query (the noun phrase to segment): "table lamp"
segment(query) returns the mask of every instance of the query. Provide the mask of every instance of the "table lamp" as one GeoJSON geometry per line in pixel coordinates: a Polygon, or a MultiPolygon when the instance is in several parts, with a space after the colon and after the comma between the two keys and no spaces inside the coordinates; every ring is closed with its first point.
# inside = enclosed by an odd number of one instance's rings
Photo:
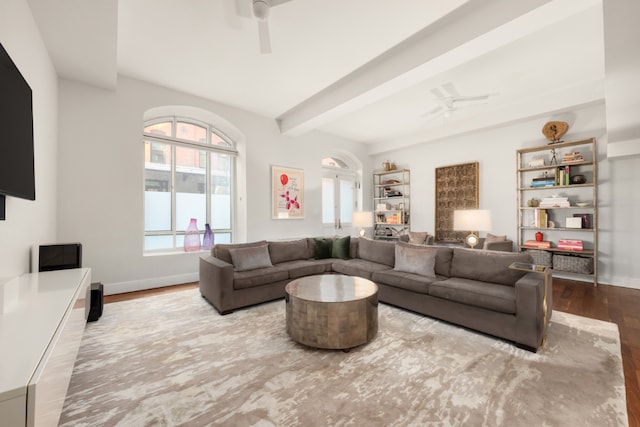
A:
{"type": "Polygon", "coordinates": [[[353,212],[352,217],[352,227],[360,227],[359,236],[363,238],[366,232],[365,228],[373,227],[374,219],[373,212],[369,211],[362,212],[361,210],[357,212],[353,212]]]}
{"type": "Polygon", "coordinates": [[[465,238],[465,243],[473,249],[479,242],[479,236],[474,231],[491,231],[491,215],[489,210],[469,209],[471,210],[454,210],[454,230],[459,231],[471,231],[465,238]]]}

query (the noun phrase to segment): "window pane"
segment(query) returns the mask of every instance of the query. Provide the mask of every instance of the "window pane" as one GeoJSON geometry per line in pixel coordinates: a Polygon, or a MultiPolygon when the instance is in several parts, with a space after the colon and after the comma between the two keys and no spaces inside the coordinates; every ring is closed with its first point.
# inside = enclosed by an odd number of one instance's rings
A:
{"type": "Polygon", "coordinates": [[[354,190],[355,186],[353,181],[350,180],[340,179],[340,219],[342,224],[351,223],[352,219],[352,215],[354,203],[354,190]]]}
{"type": "Polygon", "coordinates": [[[144,241],[144,249],[147,250],[170,249],[173,249],[173,235],[163,235],[161,236],[145,236],[144,241]]]}
{"type": "Polygon", "coordinates": [[[322,220],[323,224],[330,224],[335,222],[334,207],[335,202],[334,195],[334,183],[333,179],[329,178],[322,178],[322,220]]]}
{"type": "Polygon", "coordinates": [[[206,135],[207,131],[206,128],[189,123],[183,122],[177,122],[176,137],[181,139],[186,140],[202,143],[206,143],[206,135]]]}
{"type": "Polygon", "coordinates": [[[145,133],[155,134],[167,136],[172,136],[171,127],[173,122],[164,122],[151,125],[144,128],[145,133]]]}
{"type": "Polygon", "coordinates": [[[211,134],[211,144],[223,147],[231,147],[231,145],[227,141],[223,139],[218,135],[213,132],[211,134]]]}
{"type": "Polygon", "coordinates": [[[145,144],[145,231],[154,231],[171,230],[171,150],[169,145],[160,143],[153,143],[146,141],[145,144]],[[157,156],[153,156],[153,151],[156,151],[157,156]]]}
{"type": "Polygon", "coordinates": [[[176,230],[181,231],[185,231],[189,224],[191,218],[196,218],[199,230],[203,230],[206,216],[206,186],[205,177],[206,169],[200,166],[200,156],[201,150],[175,146],[176,164],[176,230]]]}
{"type": "Polygon", "coordinates": [[[231,215],[232,211],[231,200],[232,189],[231,188],[232,183],[231,170],[231,157],[225,154],[211,153],[212,166],[211,169],[211,187],[212,191],[211,200],[211,228],[215,230],[218,229],[231,229],[231,215]]]}

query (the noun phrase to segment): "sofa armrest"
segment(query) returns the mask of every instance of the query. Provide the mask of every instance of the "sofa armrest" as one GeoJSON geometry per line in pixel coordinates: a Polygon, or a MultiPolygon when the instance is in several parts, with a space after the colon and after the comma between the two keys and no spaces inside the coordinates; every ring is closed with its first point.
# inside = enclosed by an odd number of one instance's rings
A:
{"type": "Polygon", "coordinates": [[[232,265],[210,255],[204,255],[200,257],[199,266],[199,286],[202,296],[208,301],[222,314],[227,314],[232,312],[234,308],[234,298],[233,291],[234,271],[232,265]]]}
{"type": "Polygon", "coordinates": [[[516,313],[516,343],[521,346],[527,347],[535,351],[539,348],[545,338],[548,324],[551,317],[552,307],[552,297],[551,280],[545,291],[545,279],[544,275],[536,273],[527,273],[515,283],[516,313]]]}

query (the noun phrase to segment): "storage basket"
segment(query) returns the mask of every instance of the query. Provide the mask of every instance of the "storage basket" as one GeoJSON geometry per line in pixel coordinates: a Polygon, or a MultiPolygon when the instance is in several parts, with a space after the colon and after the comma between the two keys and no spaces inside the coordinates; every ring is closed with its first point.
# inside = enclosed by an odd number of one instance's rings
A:
{"type": "Polygon", "coordinates": [[[553,254],[553,270],[584,274],[593,274],[593,258],[567,255],[563,255],[553,254]]]}
{"type": "Polygon", "coordinates": [[[534,264],[541,265],[549,267],[552,267],[552,255],[550,252],[541,250],[526,250],[526,252],[532,256],[534,264]]]}

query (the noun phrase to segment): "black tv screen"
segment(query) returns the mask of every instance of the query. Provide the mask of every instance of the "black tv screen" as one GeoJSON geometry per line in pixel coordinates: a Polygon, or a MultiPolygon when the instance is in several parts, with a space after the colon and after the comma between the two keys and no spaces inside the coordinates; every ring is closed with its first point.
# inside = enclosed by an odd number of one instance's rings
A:
{"type": "Polygon", "coordinates": [[[2,45],[0,43],[0,195],[7,195],[35,201],[34,143],[33,132],[32,90],[2,45]]]}

